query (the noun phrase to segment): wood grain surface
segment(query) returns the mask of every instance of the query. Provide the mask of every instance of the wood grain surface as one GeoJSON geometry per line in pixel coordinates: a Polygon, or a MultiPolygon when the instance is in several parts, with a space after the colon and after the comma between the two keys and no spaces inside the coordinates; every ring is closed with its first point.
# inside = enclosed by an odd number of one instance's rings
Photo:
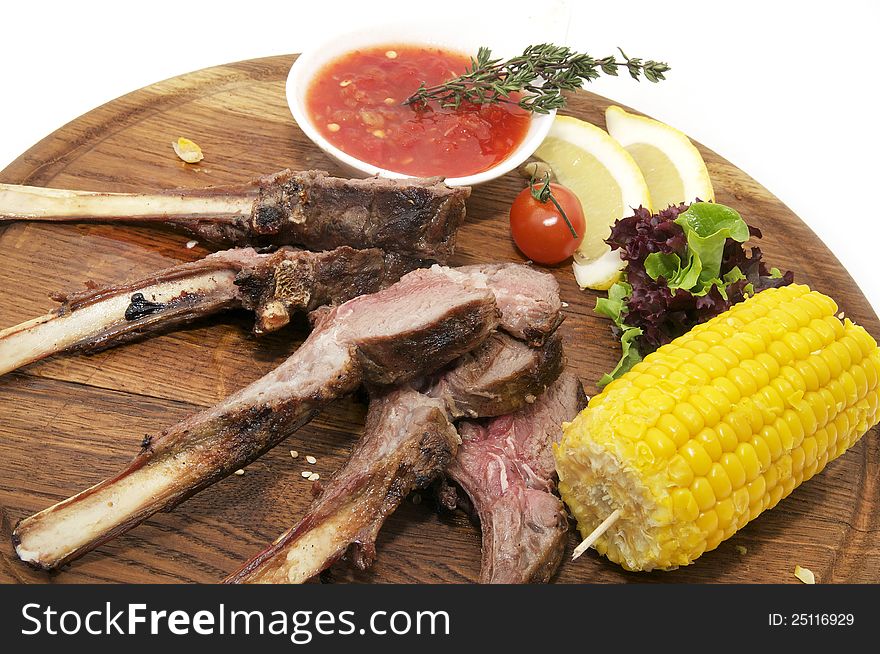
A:
{"type": "MultiPolygon", "coordinates": [[[[245,476],[230,476],[169,513],[161,514],[53,575],[31,570],[15,557],[9,538],[15,522],[116,472],[137,452],[141,439],[264,375],[297,347],[306,332],[302,324],[258,341],[250,335],[251,316],[231,312],[170,334],[90,356],[58,356],[0,378],[0,580],[7,582],[217,582],[299,519],[310,499],[310,484],[300,476],[304,466],[328,476],[339,466],[362,427],[366,407],[358,397],[338,402],[280,446],[247,468],[245,476]],[[313,454],[319,462],[308,467],[304,455],[313,454]],[[287,450],[297,449],[302,456],[294,461],[287,450]]],[[[210,68],[158,83],[102,106],[49,135],[0,173],[0,181],[63,188],[133,192],[176,187],[200,187],[244,180],[284,168],[340,170],[299,131],[286,106],[284,84],[293,56],[280,56],[210,68]],[[202,146],[206,158],[195,167],[178,161],[169,144],[182,135],[202,146]]],[[[797,582],[792,573],[796,563],[813,570],[819,582],[880,582],[880,444],[874,429],[854,447],[776,507],[688,567],[669,573],[631,574],[590,552],[575,563],[565,562],[555,580],[562,582],[797,582]]],[[[52,309],[49,291],[79,289],[88,279],[100,284],[142,276],[158,268],[207,255],[201,245],[186,249],[187,235],[148,228],[18,223],[0,231],[0,330],[52,309]]],[[[701,146],[720,201],[733,206],[763,231],[765,259],[835,299],[848,316],[880,337],[880,323],[852,279],[822,243],[788,208],[736,167],[701,146]]],[[[479,572],[480,529],[462,514],[439,515],[428,497],[420,503],[406,500],[380,533],[377,564],[367,573],[351,571],[343,561],[332,569],[333,579],[366,582],[474,582],[479,572]]],[[[615,364],[619,351],[607,321],[592,314],[596,294],[578,291],[568,265],[555,270],[568,306],[563,330],[569,363],[593,393],[595,380],[615,364]]],[[[453,263],[522,260],[509,239],[506,210],[523,180],[512,174],[474,190],[453,263]]],[[[585,92],[573,96],[565,112],[604,126],[605,99],[585,92]]]]}

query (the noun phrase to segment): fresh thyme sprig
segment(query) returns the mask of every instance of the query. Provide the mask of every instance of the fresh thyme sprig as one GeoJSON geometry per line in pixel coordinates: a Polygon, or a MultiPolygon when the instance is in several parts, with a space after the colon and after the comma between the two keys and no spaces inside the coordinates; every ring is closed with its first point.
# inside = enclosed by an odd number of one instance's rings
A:
{"type": "Polygon", "coordinates": [[[563,107],[566,101],[561,92],[580,89],[585,82],[598,78],[602,74],[617,76],[619,67],[625,67],[631,76],[638,81],[643,77],[652,83],[665,79],[664,74],[671,69],[666,63],[629,57],[619,48],[623,61],[618,61],[614,55],[598,59],[586,54],[574,52],[570,48],[551,44],[527,46],[522,55],[506,60],[492,59],[490,48],[481,47],[465,73],[442,84],[426,87],[424,83],[404,102],[418,108],[425,108],[430,101],[437,101],[441,107],[458,108],[462,103],[483,104],[514,101],[509,96],[514,93],[523,93],[517,104],[529,112],[544,113],[563,107]]]}

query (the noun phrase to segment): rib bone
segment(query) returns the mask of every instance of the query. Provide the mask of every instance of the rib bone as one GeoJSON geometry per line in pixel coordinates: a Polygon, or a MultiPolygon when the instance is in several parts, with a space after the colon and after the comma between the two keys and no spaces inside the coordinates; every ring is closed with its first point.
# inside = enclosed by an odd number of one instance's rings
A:
{"type": "Polygon", "coordinates": [[[256,264],[262,256],[248,247],[215,254],[199,261],[169,268],[140,281],[84,292],[66,297],[62,305],[50,313],[0,332],[0,375],[19,367],[62,351],[94,351],[136,338],[148,332],[171,327],[239,304],[239,292],[234,282],[236,276],[243,267],[256,264]]]}
{"type": "Polygon", "coordinates": [[[117,222],[158,222],[171,219],[208,218],[219,220],[234,218],[246,218],[250,216],[257,189],[244,187],[238,188],[174,191],[149,194],[121,193],[68,190],[7,184],[0,184],[0,214],[2,218],[33,221],[68,222],[80,221],[117,222]]]}

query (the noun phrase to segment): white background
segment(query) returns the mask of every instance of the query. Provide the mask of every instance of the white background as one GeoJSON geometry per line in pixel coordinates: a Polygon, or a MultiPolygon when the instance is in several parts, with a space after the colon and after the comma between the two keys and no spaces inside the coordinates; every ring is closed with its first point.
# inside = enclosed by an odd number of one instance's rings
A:
{"type": "Polygon", "coordinates": [[[455,18],[485,27],[485,43],[498,50],[550,39],[602,57],[621,45],[629,55],[668,61],[673,68],[667,81],[657,85],[637,84],[626,77],[599,80],[590,89],[676,126],[752,175],[793,209],[827,243],[853,275],[876,310],[880,310],[880,275],[876,274],[880,250],[880,211],[874,197],[880,176],[878,115],[880,1],[840,0],[833,2],[628,0],[600,2],[567,0],[485,2],[452,0],[277,2],[153,2],[4,2],[0,34],[0,169],[54,129],[96,106],[150,83],[200,68],[250,58],[301,51],[320,41],[328,32],[401,19],[424,21],[455,18]]]}

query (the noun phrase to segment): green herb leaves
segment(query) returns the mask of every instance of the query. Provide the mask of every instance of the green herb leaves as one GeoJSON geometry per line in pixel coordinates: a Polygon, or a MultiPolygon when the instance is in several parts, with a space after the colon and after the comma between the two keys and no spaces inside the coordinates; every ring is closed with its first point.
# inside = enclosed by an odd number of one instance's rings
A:
{"type": "Polygon", "coordinates": [[[517,104],[525,110],[537,113],[544,113],[563,107],[566,101],[561,91],[579,89],[587,82],[597,78],[602,74],[616,76],[620,67],[625,66],[630,75],[638,81],[642,77],[654,83],[664,79],[670,68],[666,63],[629,57],[620,49],[623,61],[619,61],[613,56],[598,58],[575,52],[568,48],[551,44],[527,46],[522,55],[507,60],[493,59],[489,48],[481,47],[465,73],[440,85],[427,87],[423,83],[416,92],[405,101],[416,108],[425,108],[430,101],[437,101],[441,107],[458,108],[463,102],[481,104],[512,102],[510,94],[523,93],[517,104]]]}

